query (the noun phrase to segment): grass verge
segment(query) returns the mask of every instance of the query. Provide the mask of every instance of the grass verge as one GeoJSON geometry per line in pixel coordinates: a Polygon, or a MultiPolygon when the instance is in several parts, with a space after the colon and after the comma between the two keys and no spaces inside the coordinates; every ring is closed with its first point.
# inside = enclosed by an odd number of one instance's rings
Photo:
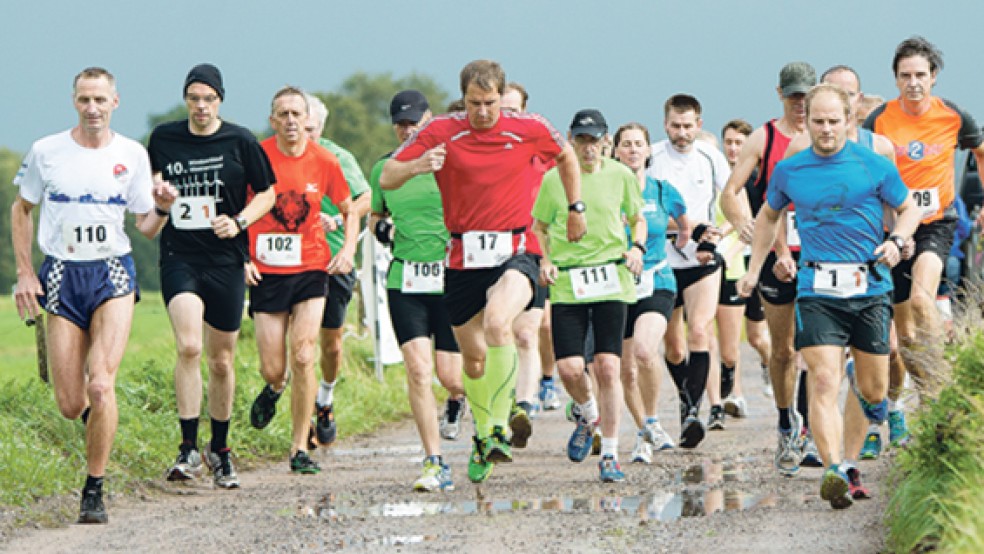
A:
{"type": "Polygon", "coordinates": [[[945,376],[942,389],[935,397],[924,399],[922,408],[912,422],[912,443],[898,455],[892,478],[896,487],[888,507],[889,547],[892,552],[984,552],[984,463],[984,334],[977,323],[962,322],[964,331],[948,353],[949,366],[939,373],[945,376]]]}
{"type": "MultiPolygon", "coordinates": [[[[76,493],[85,478],[84,428],[80,421],[66,421],[57,410],[51,388],[34,377],[33,356],[26,355],[30,367],[4,374],[0,383],[0,480],[0,512],[12,513],[15,526],[29,521],[53,525],[75,516],[71,512],[55,518],[48,513],[51,498],[76,493]]],[[[115,494],[132,492],[151,480],[159,480],[176,455],[180,437],[175,405],[173,381],[174,348],[167,322],[159,302],[152,301],[139,308],[130,342],[137,353],[129,351],[116,381],[120,423],[107,473],[107,490],[115,494]]],[[[404,418],[409,412],[403,367],[388,367],[380,384],[368,362],[373,353],[370,339],[345,338],[345,361],[335,392],[336,419],[340,438],[370,431],[384,423],[404,418]]],[[[250,428],[248,414],[252,401],[263,385],[258,369],[252,321],[245,319],[236,354],[237,380],[230,441],[240,468],[271,460],[287,460],[290,424],[288,392],[270,426],[261,432],[250,428]]],[[[200,445],[210,437],[207,415],[201,423],[200,445]]]]}

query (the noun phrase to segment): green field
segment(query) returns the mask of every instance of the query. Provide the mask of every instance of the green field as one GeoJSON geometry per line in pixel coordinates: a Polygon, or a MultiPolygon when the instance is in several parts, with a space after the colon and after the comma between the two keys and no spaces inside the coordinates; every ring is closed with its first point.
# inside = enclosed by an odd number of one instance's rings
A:
{"type": "MultiPolygon", "coordinates": [[[[159,354],[162,350],[173,349],[174,341],[169,321],[159,293],[155,291],[144,295],[136,306],[133,325],[125,356],[121,368],[121,373],[159,354]]],[[[6,337],[0,344],[0,360],[3,360],[3,368],[0,374],[0,381],[12,380],[16,382],[37,378],[35,335],[33,327],[28,327],[19,320],[13,300],[10,296],[5,295],[0,300],[0,336],[6,337]]],[[[172,353],[169,358],[171,364],[174,358],[172,353]]]]}
{"type": "MultiPolygon", "coordinates": [[[[0,429],[0,506],[16,506],[27,520],[44,519],[38,499],[77,490],[84,479],[84,431],[81,422],[65,420],[58,412],[51,389],[37,378],[33,330],[19,321],[11,298],[7,296],[0,300],[0,331],[6,338],[0,345],[0,429]]],[[[110,489],[117,491],[128,490],[160,477],[173,460],[180,440],[173,388],[174,340],[168,319],[158,292],[148,294],[136,307],[133,328],[117,381],[119,427],[107,475],[110,489]]],[[[371,431],[384,422],[401,419],[409,413],[403,367],[398,365],[386,370],[383,383],[377,380],[368,361],[373,353],[369,338],[345,338],[345,360],[336,391],[335,412],[341,438],[371,431]]],[[[264,384],[259,374],[251,319],[244,321],[235,361],[237,378],[230,442],[242,469],[258,461],[287,460],[290,428],[288,402],[284,401],[270,425],[263,431],[252,430],[247,421],[251,403],[264,384]]],[[[209,438],[208,416],[202,418],[200,444],[209,438]]],[[[349,309],[349,323],[353,322],[358,304],[357,295],[349,309]]]]}

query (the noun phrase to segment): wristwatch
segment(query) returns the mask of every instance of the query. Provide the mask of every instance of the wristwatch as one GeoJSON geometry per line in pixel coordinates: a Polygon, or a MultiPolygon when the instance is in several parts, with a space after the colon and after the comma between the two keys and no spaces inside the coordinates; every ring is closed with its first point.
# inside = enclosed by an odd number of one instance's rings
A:
{"type": "Polygon", "coordinates": [[[248,220],[244,216],[240,215],[235,218],[235,221],[240,231],[245,231],[249,224],[248,220]]]}
{"type": "Polygon", "coordinates": [[[586,206],[583,201],[577,200],[568,206],[568,209],[570,212],[581,213],[583,214],[586,210],[586,206]]]}
{"type": "Polygon", "coordinates": [[[892,241],[900,252],[903,250],[906,244],[906,240],[902,238],[902,237],[898,235],[893,234],[888,237],[888,240],[892,241]]]}

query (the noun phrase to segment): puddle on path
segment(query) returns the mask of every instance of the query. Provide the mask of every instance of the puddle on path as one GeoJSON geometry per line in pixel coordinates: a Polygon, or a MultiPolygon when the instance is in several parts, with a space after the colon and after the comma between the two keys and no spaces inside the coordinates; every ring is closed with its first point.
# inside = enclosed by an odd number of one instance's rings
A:
{"type": "Polygon", "coordinates": [[[706,485],[711,486],[723,483],[732,483],[744,481],[744,461],[717,461],[705,460],[698,464],[682,469],[677,475],[677,482],[689,485],[706,485]]]}
{"type": "Polygon", "coordinates": [[[522,500],[500,500],[449,502],[399,502],[378,504],[366,507],[336,505],[334,495],[327,495],[315,507],[302,507],[300,515],[332,520],[342,517],[373,517],[394,518],[423,517],[441,515],[488,515],[514,512],[599,513],[617,513],[643,520],[675,521],[681,518],[706,516],[718,512],[733,512],[762,507],[775,507],[779,498],[777,494],[752,494],[737,490],[712,489],[708,490],[685,490],[678,493],[661,492],[636,496],[596,496],[576,498],[562,497],[522,500]]]}

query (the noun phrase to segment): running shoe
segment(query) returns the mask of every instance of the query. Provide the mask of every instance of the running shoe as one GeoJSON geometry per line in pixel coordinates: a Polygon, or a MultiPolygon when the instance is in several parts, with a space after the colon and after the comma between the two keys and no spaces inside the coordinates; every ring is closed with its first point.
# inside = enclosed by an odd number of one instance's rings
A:
{"type": "Polygon", "coordinates": [[[319,465],[313,460],[309,456],[306,451],[298,450],[290,460],[290,466],[291,472],[301,474],[315,474],[320,473],[321,469],[319,465]]]}
{"type": "Polygon", "coordinates": [[[644,439],[658,451],[673,449],[675,445],[667,432],[663,429],[658,421],[654,421],[646,424],[642,431],[644,439]]]}
{"type": "Polygon", "coordinates": [[[851,497],[856,500],[867,499],[873,498],[870,492],[862,483],[861,480],[861,474],[860,470],[853,466],[849,466],[845,473],[848,478],[848,491],[851,497]]]}
{"type": "Polygon", "coordinates": [[[640,430],[637,434],[634,448],[631,455],[631,463],[640,463],[648,465],[652,463],[653,446],[644,438],[644,431],[640,430]]]}
{"type": "Polygon", "coordinates": [[[540,384],[540,388],[538,396],[543,410],[550,411],[560,409],[561,403],[557,390],[553,381],[545,381],[541,380],[540,384]]]}
{"type": "Polygon", "coordinates": [[[592,422],[586,422],[579,418],[574,432],[571,436],[567,445],[567,454],[570,460],[574,462],[582,462],[592,450],[593,436],[596,425],[592,422]]]}
{"type": "Polygon", "coordinates": [[[467,407],[466,398],[463,396],[457,399],[449,397],[446,402],[444,413],[441,418],[439,427],[441,437],[447,440],[456,440],[460,433],[460,423],[464,417],[467,407]]]}
{"type": "Polygon", "coordinates": [[[240,482],[231,459],[231,452],[228,447],[219,452],[213,452],[210,444],[206,446],[203,458],[205,464],[213,473],[213,481],[216,487],[227,489],[235,489],[240,487],[240,482]]]}
{"type": "Polygon", "coordinates": [[[182,448],[179,453],[174,463],[166,473],[166,481],[186,481],[198,477],[202,474],[203,466],[203,462],[201,454],[195,449],[186,449],[182,448]]]}
{"type": "Polygon", "coordinates": [[[772,398],[774,394],[772,385],[770,372],[768,366],[762,364],[761,368],[762,372],[763,386],[763,394],[768,397],[772,398]]]}
{"type": "Polygon", "coordinates": [[[435,456],[431,456],[424,459],[423,468],[421,475],[413,484],[413,490],[420,492],[449,491],[454,491],[454,485],[451,476],[451,471],[449,467],[441,462],[439,457],[435,456]]]}
{"type": "Polygon", "coordinates": [[[712,406],[709,417],[707,427],[710,430],[725,430],[725,414],[723,408],[720,406],[712,406]]]}
{"type": "Polygon", "coordinates": [[[697,408],[695,407],[689,410],[688,414],[684,419],[681,426],[681,432],[680,447],[688,449],[695,448],[704,438],[706,431],[704,424],[700,420],[697,414],[697,408]]]}
{"type": "Polygon", "coordinates": [[[476,436],[473,436],[473,445],[471,455],[470,455],[467,469],[469,480],[476,484],[481,483],[488,479],[492,472],[494,467],[494,463],[485,459],[483,448],[483,441],[476,436]]]}
{"type": "Polygon", "coordinates": [[[337,427],[334,419],[333,410],[333,403],[326,406],[321,406],[316,403],[316,417],[315,428],[319,444],[327,446],[334,442],[337,435],[337,427]]]}
{"type": "Polygon", "coordinates": [[[799,471],[800,467],[800,461],[802,457],[800,450],[798,433],[792,430],[784,431],[780,429],[778,432],[778,443],[774,459],[774,464],[780,474],[789,477],[796,475],[799,471]]]}
{"type": "Polygon", "coordinates": [[[882,443],[880,433],[876,431],[870,431],[865,438],[859,457],[864,460],[874,460],[879,457],[882,447],[882,443]]]}
{"type": "Polygon", "coordinates": [[[803,427],[800,436],[800,442],[802,457],[800,461],[800,465],[806,467],[823,467],[823,463],[811,433],[808,428],[803,427]]]}
{"type": "Polygon", "coordinates": [[[518,448],[526,448],[528,440],[532,433],[532,424],[528,412],[522,405],[514,404],[509,422],[509,426],[512,432],[510,440],[511,446],[518,448]]]}
{"type": "Polygon", "coordinates": [[[512,462],[511,448],[503,428],[499,426],[494,426],[491,435],[484,440],[484,446],[483,450],[485,459],[497,463],[503,463],[512,462]]]}
{"type": "Polygon", "coordinates": [[[623,482],[625,480],[625,476],[617,460],[613,457],[609,455],[605,455],[599,463],[600,481],[607,483],[623,482]]]}
{"type": "Polygon", "coordinates": [[[253,427],[261,430],[268,426],[270,422],[276,414],[276,404],[282,394],[274,391],[270,385],[265,385],[257,396],[252,404],[250,412],[250,422],[253,427]]]}
{"type": "Polygon", "coordinates": [[[569,399],[565,407],[565,416],[568,421],[573,423],[577,423],[577,421],[580,417],[580,409],[577,405],[573,399],[569,399]]]}
{"type": "Polygon", "coordinates": [[[888,398],[883,398],[881,402],[874,404],[869,402],[863,397],[857,384],[855,365],[853,358],[846,363],[846,374],[852,390],[858,399],[865,417],[872,423],[879,424],[885,421],[888,415],[888,398]]]}
{"type": "Polygon", "coordinates": [[[850,507],[853,503],[853,499],[850,493],[849,479],[842,469],[835,465],[828,469],[824,474],[822,481],[820,493],[822,499],[830,502],[831,507],[835,509],[844,509],[850,507]]]}
{"type": "Polygon", "coordinates": [[[728,396],[724,401],[724,410],[727,415],[738,418],[744,418],[748,416],[748,410],[746,400],[742,397],[728,396]]]}
{"type": "Polygon", "coordinates": [[[76,523],[83,524],[108,524],[108,515],[102,497],[102,491],[99,489],[83,489],[79,517],[76,523]]]}
{"type": "Polygon", "coordinates": [[[889,411],[888,417],[889,427],[889,441],[893,447],[904,447],[908,442],[910,437],[905,418],[905,414],[899,409],[894,411],[889,411]]]}

